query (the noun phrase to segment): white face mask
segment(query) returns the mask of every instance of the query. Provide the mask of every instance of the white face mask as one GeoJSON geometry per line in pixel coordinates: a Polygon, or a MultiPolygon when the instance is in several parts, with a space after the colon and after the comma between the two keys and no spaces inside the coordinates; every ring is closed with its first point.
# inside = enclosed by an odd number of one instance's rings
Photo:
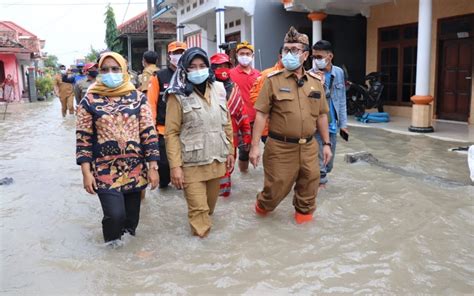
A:
{"type": "Polygon", "coordinates": [[[253,60],[253,57],[251,56],[241,55],[243,56],[239,56],[237,57],[239,64],[240,64],[244,66],[246,66],[250,65],[253,60]]]}
{"type": "Polygon", "coordinates": [[[182,55],[183,54],[170,54],[170,63],[175,66],[177,66],[177,64],[182,55]]]}
{"type": "Polygon", "coordinates": [[[324,59],[314,59],[313,62],[313,69],[316,70],[322,70],[326,68],[328,63],[327,63],[326,59],[322,58],[324,59]]]}

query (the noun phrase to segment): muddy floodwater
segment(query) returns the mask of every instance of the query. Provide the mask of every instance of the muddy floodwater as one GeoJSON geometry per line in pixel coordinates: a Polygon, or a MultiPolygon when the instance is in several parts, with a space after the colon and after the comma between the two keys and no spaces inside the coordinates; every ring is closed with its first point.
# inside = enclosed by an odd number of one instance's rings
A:
{"type": "Polygon", "coordinates": [[[136,237],[125,237],[122,248],[111,249],[104,246],[101,229],[102,212],[98,198],[83,191],[80,169],[75,163],[75,123],[73,117],[62,119],[58,100],[9,106],[6,119],[2,120],[4,106],[0,106],[0,178],[10,177],[14,179],[13,184],[0,186],[0,294],[5,295],[136,294],[209,295],[244,294],[248,295],[391,294],[422,293],[452,295],[474,293],[474,187],[470,185],[467,155],[447,150],[463,144],[436,140],[423,136],[407,136],[374,129],[352,128],[349,143],[338,140],[335,167],[326,190],[319,193],[314,222],[297,226],[293,220],[292,195],[285,199],[275,212],[264,218],[256,217],[253,211],[255,196],[263,185],[263,170],[261,166],[244,175],[237,171],[233,175],[233,192],[230,198],[219,200],[213,219],[215,224],[207,239],[192,237],[187,222],[186,204],[182,192],[173,189],[149,191],[142,205],[141,218],[136,237]],[[398,169],[394,171],[363,162],[349,164],[344,162],[344,154],[367,150],[380,161],[398,169]]]}

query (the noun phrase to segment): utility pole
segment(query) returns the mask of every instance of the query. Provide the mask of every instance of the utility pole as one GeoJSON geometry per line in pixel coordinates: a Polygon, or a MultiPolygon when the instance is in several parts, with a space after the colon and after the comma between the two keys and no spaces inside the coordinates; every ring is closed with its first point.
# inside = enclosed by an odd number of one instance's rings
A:
{"type": "Polygon", "coordinates": [[[154,33],[152,16],[153,12],[152,0],[147,0],[147,32],[148,46],[148,50],[150,51],[154,51],[154,33]]]}

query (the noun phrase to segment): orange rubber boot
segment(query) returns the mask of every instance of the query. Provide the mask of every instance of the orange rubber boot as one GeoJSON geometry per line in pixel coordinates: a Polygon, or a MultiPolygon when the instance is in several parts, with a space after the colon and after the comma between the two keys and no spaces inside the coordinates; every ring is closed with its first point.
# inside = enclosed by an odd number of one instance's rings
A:
{"type": "Polygon", "coordinates": [[[256,214],[260,215],[261,216],[266,216],[268,212],[268,211],[265,210],[259,207],[258,202],[259,201],[256,201],[255,206],[255,210],[256,214]]]}
{"type": "Polygon", "coordinates": [[[301,224],[312,221],[313,219],[313,215],[311,214],[303,214],[296,212],[295,213],[295,220],[297,224],[301,224]]]}

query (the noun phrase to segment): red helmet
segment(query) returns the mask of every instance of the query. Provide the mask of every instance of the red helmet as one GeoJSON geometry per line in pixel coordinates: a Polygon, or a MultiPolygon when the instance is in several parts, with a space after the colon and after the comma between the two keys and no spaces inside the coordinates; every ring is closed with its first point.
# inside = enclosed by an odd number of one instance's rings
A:
{"type": "Polygon", "coordinates": [[[84,65],[83,70],[85,72],[89,70],[89,69],[93,67],[95,67],[99,66],[95,63],[88,63],[84,65]]]}
{"type": "Polygon", "coordinates": [[[216,65],[220,64],[227,63],[231,65],[230,59],[228,55],[224,53],[216,53],[210,57],[210,60],[211,64],[216,64],[216,65]]]}

